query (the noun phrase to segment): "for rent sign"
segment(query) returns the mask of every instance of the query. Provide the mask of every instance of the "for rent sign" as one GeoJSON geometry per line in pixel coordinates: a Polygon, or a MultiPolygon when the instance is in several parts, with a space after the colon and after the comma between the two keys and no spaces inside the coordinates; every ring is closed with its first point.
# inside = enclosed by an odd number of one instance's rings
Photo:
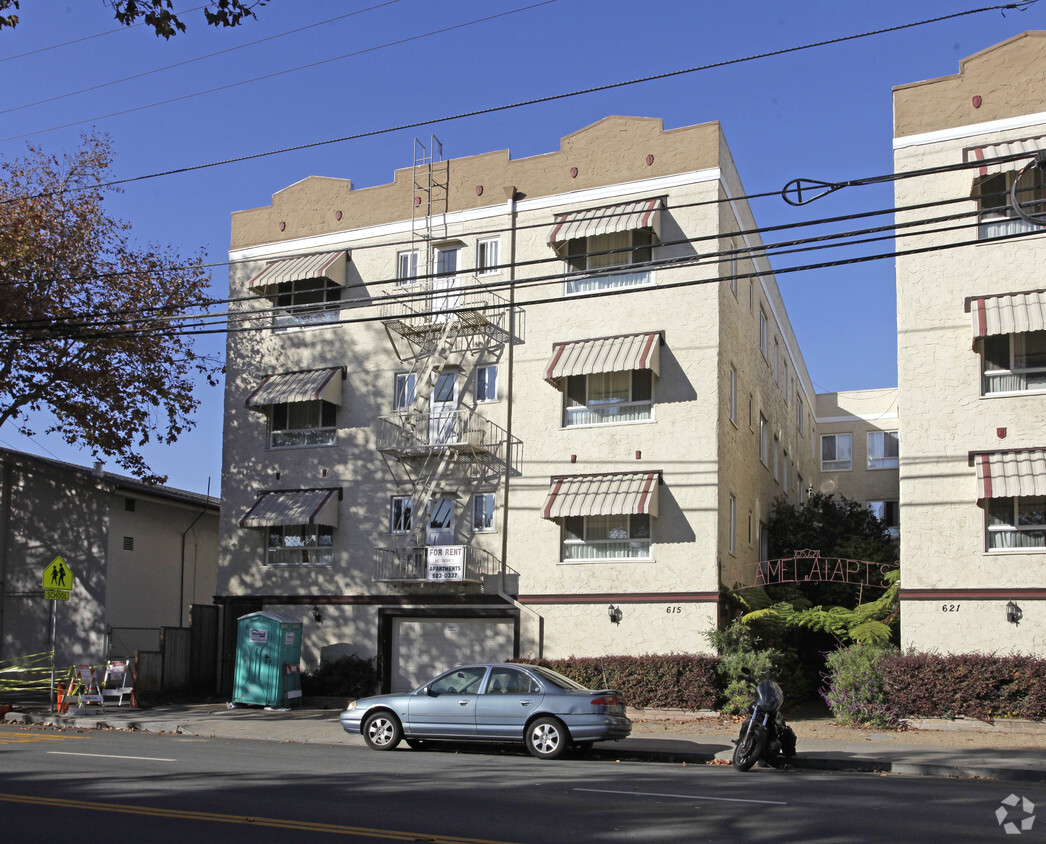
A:
{"type": "Polygon", "coordinates": [[[427,550],[427,571],[426,580],[431,581],[462,581],[464,576],[465,546],[429,546],[427,550]]]}

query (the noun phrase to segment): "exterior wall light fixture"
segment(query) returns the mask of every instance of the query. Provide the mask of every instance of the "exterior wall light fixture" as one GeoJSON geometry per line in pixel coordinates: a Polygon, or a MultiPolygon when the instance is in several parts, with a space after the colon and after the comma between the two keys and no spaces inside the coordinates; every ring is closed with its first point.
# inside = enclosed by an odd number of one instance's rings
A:
{"type": "Polygon", "coordinates": [[[608,608],[608,617],[613,624],[620,624],[623,616],[622,610],[611,603],[608,608]]]}
{"type": "Polygon", "coordinates": [[[322,613],[319,609],[317,605],[313,605],[312,608],[311,613],[314,620],[317,624],[322,624],[324,618],[322,613]]]}
{"type": "Polygon", "coordinates": [[[1023,611],[1013,601],[1009,601],[1006,605],[1006,620],[1018,626],[1023,616],[1023,611]]]}

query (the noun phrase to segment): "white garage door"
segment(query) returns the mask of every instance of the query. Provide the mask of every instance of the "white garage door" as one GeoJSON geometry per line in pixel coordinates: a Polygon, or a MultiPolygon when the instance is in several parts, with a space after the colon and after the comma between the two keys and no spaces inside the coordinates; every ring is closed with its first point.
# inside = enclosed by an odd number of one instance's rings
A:
{"type": "Polygon", "coordinates": [[[505,661],[513,657],[514,619],[448,618],[440,619],[394,618],[392,631],[391,692],[400,692],[415,688],[441,672],[459,664],[468,663],[505,661]]]}

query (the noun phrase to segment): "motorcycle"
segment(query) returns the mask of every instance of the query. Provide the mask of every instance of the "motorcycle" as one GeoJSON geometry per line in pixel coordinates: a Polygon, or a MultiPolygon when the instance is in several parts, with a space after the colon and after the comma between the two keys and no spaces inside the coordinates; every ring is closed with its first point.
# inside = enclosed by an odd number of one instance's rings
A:
{"type": "Polygon", "coordinates": [[[760,760],[773,767],[779,767],[796,755],[796,737],[794,732],[786,723],[780,711],[784,701],[784,695],[779,683],[769,679],[756,683],[750,670],[742,668],[742,672],[755,688],[750,717],[743,723],[739,737],[735,742],[732,763],[738,771],[747,771],[760,760]]]}

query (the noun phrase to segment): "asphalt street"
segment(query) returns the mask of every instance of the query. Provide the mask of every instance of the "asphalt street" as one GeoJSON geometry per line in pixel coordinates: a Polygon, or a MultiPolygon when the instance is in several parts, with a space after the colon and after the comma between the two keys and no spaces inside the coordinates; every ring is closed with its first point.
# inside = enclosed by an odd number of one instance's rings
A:
{"type": "Polygon", "coordinates": [[[1028,841],[1045,834],[1033,825],[1038,806],[1046,813],[1046,784],[759,768],[742,775],[728,766],[615,760],[611,757],[542,762],[519,750],[501,748],[370,751],[360,746],[105,730],[50,729],[37,726],[4,725],[0,727],[0,798],[5,840],[32,843],[60,839],[145,840],[153,844],[197,840],[247,843],[326,840],[525,843],[736,841],[982,841],[1006,835],[1008,822],[1028,841]]]}

